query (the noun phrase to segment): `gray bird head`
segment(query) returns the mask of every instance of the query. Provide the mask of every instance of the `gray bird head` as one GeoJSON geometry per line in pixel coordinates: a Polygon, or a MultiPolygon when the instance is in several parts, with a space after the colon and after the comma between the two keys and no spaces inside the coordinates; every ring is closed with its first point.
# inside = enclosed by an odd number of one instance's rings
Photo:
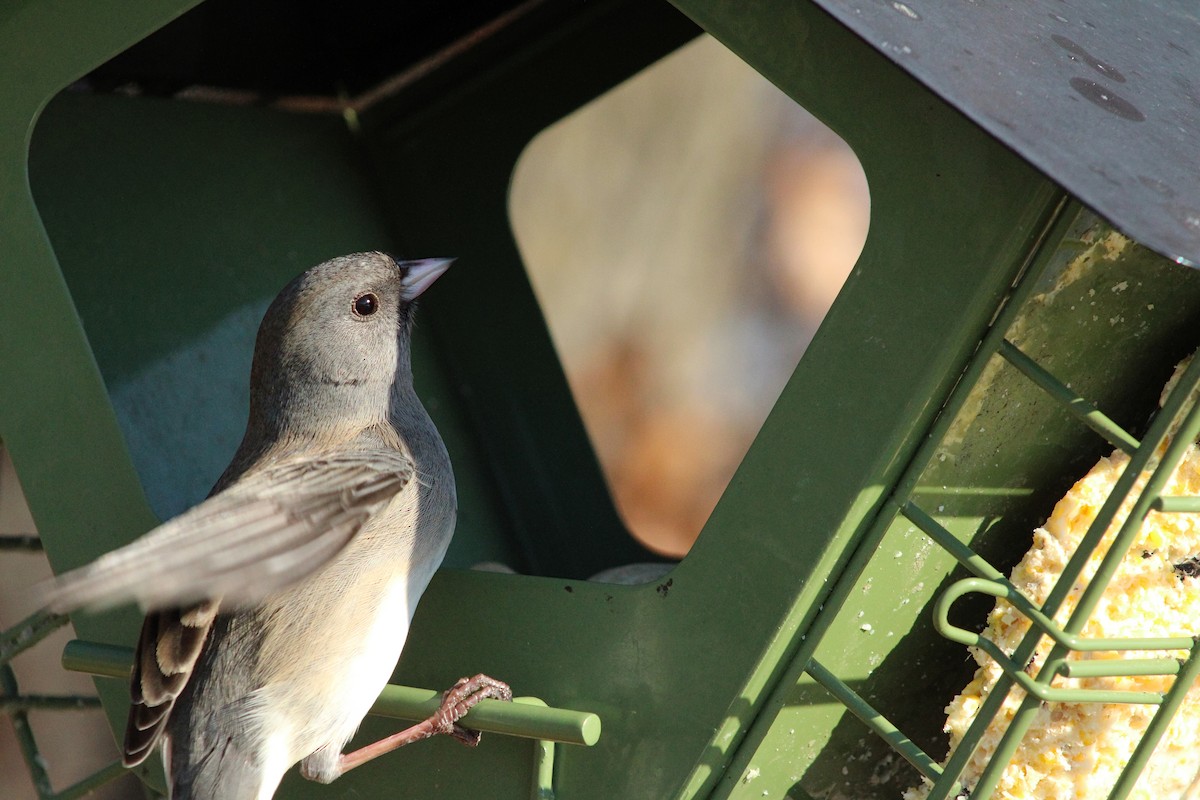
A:
{"type": "Polygon", "coordinates": [[[368,424],[385,419],[395,392],[411,391],[410,339],[415,299],[451,264],[449,258],[399,262],[384,253],[372,252],[338,257],[310,269],[287,285],[269,307],[258,331],[251,378],[251,410],[247,435],[270,436],[285,432],[295,434],[331,434],[330,428],[368,424]]]}

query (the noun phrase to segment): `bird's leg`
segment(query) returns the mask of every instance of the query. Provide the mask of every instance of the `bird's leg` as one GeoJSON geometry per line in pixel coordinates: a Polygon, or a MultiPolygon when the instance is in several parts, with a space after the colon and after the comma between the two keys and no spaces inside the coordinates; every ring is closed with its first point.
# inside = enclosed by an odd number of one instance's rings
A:
{"type": "Polygon", "coordinates": [[[458,722],[471,708],[484,699],[511,701],[513,693],[507,684],[482,674],[469,678],[462,678],[450,689],[444,693],[439,709],[427,719],[399,732],[350,753],[340,755],[338,759],[338,775],[386,753],[408,744],[440,734],[449,734],[468,747],[477,745],[481,737],[480,732],[461,727],[458,722]]]}

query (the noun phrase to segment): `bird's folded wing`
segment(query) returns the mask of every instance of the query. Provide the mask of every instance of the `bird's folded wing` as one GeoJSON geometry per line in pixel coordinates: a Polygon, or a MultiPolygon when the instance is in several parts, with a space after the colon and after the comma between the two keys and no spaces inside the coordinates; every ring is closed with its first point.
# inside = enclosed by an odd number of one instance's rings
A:
{"type": "Polygon", "coordinates": [[[399,493],[413,477],[413,463],[401,453],[349,451],[282,459],[243,476],[235,484],[135,541],[55,580],[45,595],[45,606],[60,612],[82,607],[101,608],[135,600],[145,609],[175,607],[211,598],[221,598],[223,607],[251,603],[307,575],[332,559],[362,528],[369,518],[399,493]]]}

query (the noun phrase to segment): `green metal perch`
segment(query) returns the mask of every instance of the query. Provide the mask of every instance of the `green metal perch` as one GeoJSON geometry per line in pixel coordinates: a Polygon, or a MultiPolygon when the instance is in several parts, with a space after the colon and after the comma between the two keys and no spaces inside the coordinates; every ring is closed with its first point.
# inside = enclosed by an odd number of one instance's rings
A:
{"type": "MultiPolygon", "coordinates": [[[[483,732],[511,735],[536,740],[533,800],[553,800],[554,744],[560,743],[590,746],[597,742],[601,733],[601,721],[597,714],[547,706],[542,700],[534,697],[515,697],[511,703],[485,699],[470,710],[462,721],[466,727],[483,732]]],[[[105,677],[128,679],[133,659],[133,648],[72,639],[64,648],[61,665],[67,670],[105,677]]],[[[370,713],[378,716],[417,721],[425,719],[438,709],[442,693],[431,690],[388,684],[373,705],[370,713]]]]}
{"type": "MultiPolygon", "coordinates": [[[[485,700],[470,710],[463,720],[464,726],[480,731],[562,743],[591,746],[598,741],[601,731],[601,719],[594,713],[550,707],[537,698],[517,697],[512,703],[490,700],[485,700]]],[[[77,640],[72,640],[63,648],[62,665],[67,670],[99,676],[128,679],[132,663],[133,651],[127,647],[77,640]]],[[[425,719],[438,709],[441,693],[431,690],[388,684],[369,712],[378,716],[418,721],[425,719]]]]}

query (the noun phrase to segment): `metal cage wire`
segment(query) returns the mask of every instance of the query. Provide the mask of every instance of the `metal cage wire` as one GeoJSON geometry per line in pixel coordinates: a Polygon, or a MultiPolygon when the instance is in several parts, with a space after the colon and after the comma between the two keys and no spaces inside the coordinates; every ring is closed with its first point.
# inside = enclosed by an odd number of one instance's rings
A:
{"type": "MultiPolygon", "coordinates": [[[[1200,511],[1200,498],[1163,495],[1165,485],[1200,432],[1200,405],[1196,401],[1200,378],[1200,359],[1193,359],[1140,440],[1005,338],[1052,261],[1048,253],[1034,253],[917,454],[825,602],[824,612],[808,635],[813,651],[836,617],[891,525],[902,518],[924,534],[972,576],[950,582],[936,600],[934,627],[947,640],[982,649],[1004,669],[956,749],[943,766],[853,688],[813,656],[803,670],[932,783],[929,800],[946,800],[968,789],[971,796],[991,797],[1042,703],[1142,703],[1160,706],[1107,797],[1121,800],[1129,795],[1200,670],[1195,636],[1124,638],[1087,638],[1079,636],[1150,511],[1191,514],[1200,511]],[[1056,406],[1131,458],[1045,602],[1039,605],[1022,595],[1003,573],[937,521],[915,496],[918,480],[933,459],[971,392],[992,360],[1001,358],[1037,386],[1056,406]],[[981,635],[949,623],[948,611],[956,600],[971,592],[1006,599],[1031,625],[1017,649],[1009,654],[981,635]],[[964,788],[960,779],[971,757],[1014,686],[1026,693],[985,770],[973,786],[964,788]],[[1108,677],[1138,675],[1176,676],[1166,692],[1127,692],[1053,687],[1055,677],[1108,677]],[[1064,626],[1053,619],[1125,502],[1133,506],[1064,626]],[[1187,658],[1119,658],[1096,663],[1071,659],[1074,653],[1105,651],[1118,653],[1137,650],[1187,651],[1187,658]],[[1046,636],[1054,643],[1036,676],[1024,669],[1046,636]],[[1145,470],[1151,475],[1139,493],[1134,485],[1145,470]]],[[[1079,208],[1072,203],[1064,205],[1049,241],[1059,241],[1079,208]]]]}

